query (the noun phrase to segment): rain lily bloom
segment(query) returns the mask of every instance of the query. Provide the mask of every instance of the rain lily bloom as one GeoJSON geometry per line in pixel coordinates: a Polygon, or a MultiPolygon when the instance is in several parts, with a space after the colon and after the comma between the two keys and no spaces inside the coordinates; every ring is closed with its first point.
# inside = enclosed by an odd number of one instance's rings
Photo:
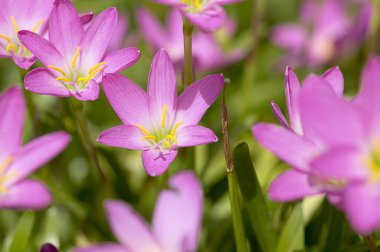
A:
{"type": "Polygon", "coordinates": [[[79,248],[74,250],[74,252],[99,252],[103,251],[122,252],[140,252],[144,251],[155,252],[182,252],[197,251],[198,239],[202,218],[203,200],[201,184],[193,173],[189,172],[181,172],[171,177],[169,183],[170,189],[162,190],[158,197],[153,215],[151,227],[132,207],[127,204],[117,200],[110,200],[106,201],[105,206],[109,224],[114,234],[120,243],[108,243],[96,245],[86,248],[79,248]]]}
{"type": "Polygon", "coordinates": [[[51,196],[46,187],[39,182],[32,179],[27,179],[28,176],[62,151],[66,147],[70,140],[69,135],[63,132],[52,133],[38,138],[23,146],[21,144],[22,135],[25,113],[25,101],[19,88],[14,87],[9,89],[0,95],[0,134],[3,138],[0,142],[0,208],[23,209],[39,209],[47,207],[51,201],[51,196]]]}
{"type": "Polygon", "coordinates": [[[312,0],[305,0],[302,5],[299,24],[285,24],[276,26],[273,31],[272,36],[272,41],[281,48],[288,50],[288,55],[284,57],[283,61],[287,64],[297,65],[320,66],[337,58],[352,53],[353,49],[357,48],[359,44],[365,40],[370,20],[370,9],[368,4],[355,4],[356,8],[360,10],[356,18],[350,16],[346,10],[347,4],[340,0],[326,0],[322,1],[312,0]]]}
{"type": "Polygon", "coordinates": [[[30,31],[19,31],[19,37],[24,46],[34,54],[45,66],[45,68],[37,68],[28,73],[25,78],[25,86],[28,90],[36,93],[64,97],[73,96],[80,100],[96,100],[99,95],[99,87],[98,83],[101,81],[103,73],[112,73],[121,71],[135,63],[140,58],[140,52],[135,48],[126,48],[105,54],[117,23],[117,12],[115,8],[110,8],[104,11],[94,18],[89,27],[84,30],[83,25],[77,12],[72,4],[69,0],[56,0],[49,22],[49,42],[41,36],[30,31]]]}
{"type": "Polygon", "coordinates": [[[291,165],[294,168],[285,172],[274,180],[269,190],[270,198],[277,201],[290,201],[299,199],[309,195],[323,193],[327,193],[331,201],[338,205],[340,201],[338,190],[334,187],[330,185],[330,181],[325,181],[316,174],[311,172],[310,163],[324,148],[323,143],[317,139],[305,129],[300,107],[299,102],[299,96],[302,90],[306,88],[311,89],[318,89],[320,85],[327,84],[336,97],[342,97],[344,84],[343,76],[338,67],[329,68],[320,78],[312,74],[304,80],[304,84],[301,86],[297,77],[291,68],[287,67],[285,74],[285,91],[287,108],[290,124],[286,121],[285,117],[275,102],[271,103],[273,111],[281,126],[265,123],[259,123],[253,126],[252,130],[259,143],[271,151],[282,160],[291,165]]]}
{"type": "Polygon", "coordinates": [[[241,1],[242,0],[152,0],[155,2],[159,3],[173,6],[179,9],[181,12],[189,21],[202,30],[206,32],[212,32],[218,30],[222,25],[225,19],[226,15],[224,10],[222,7],[223,5],[230,4],[241,1]]]}
{"type": "MultiPolygon", "coordinates": [[[[165,48],[170,56],[176,68],[177,72],[181,72],[183,67],[184,58],[183,39],[182,29],[183,23],[180,13],[177,9],[173,9],[170,13],[165,26],[163,27],[154,15],[151,14],[148,10],[140,9],[137,13],[137,20],[143,36],[153,48],[155,51],[161,48],[165,48]]],[[[216,34],[206,34],[202,32],[194,32],[192,41],[194,66],[197,71],[204,71],[218,69],[241,59],[244,54],[242,49],[234,49],[226,53],[222,48],[217,38],[216,34]]],[[[219,32],[226,30],[223,35],[227,40],[232,38],[234,35],[234,20],[226,20],[222,28],[219,32]]]]}
{"type": "Polygon", "coordinates": [[[156,53],[153,60],[148,81],[147,94],[138,86],[128,79],[118,74],[106,74],[103,78],[103,89],[111,105],[124,124],[104,131],[98,138],[98,142],[108,145],[137,150],[142,150],[142,159],[145,169],[149,175],[156,176],[164,173],[177,155],[178,148],[217,142],[217,137],[210,129],[197,125],[211,104],[216,100],[224,82],[224,77],[220,74],[207,76],[187,87],[177,99],[177,85],[173,66],[166,51],[162,49],[156,53]]]}

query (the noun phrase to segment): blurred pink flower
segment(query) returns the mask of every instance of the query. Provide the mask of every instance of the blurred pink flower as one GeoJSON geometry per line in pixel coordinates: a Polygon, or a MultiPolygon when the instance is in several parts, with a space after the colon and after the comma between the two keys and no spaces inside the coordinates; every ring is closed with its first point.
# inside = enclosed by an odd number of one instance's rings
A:
{"type": "Polygon", "coordinates": [[[106,74],[103,78],[103,89],[111,105],[124,124],[104,131],[98,138],[98,142],[108,145],[137,150],[142,150],[142,159],[144,167],[149,175],[156,176],[165,172],[177,155],[178,148],[193,146],[216,142],[218,139],[210,129],[197,125],[204,114],[218,96],[224,82],[224,78],[222,74],[210,75],[192,84],[177,98],[177,85],[173,66],[167,53],[162,49],[156,53],[153,60],[148,81],[147,93],[131,81],[119,74],[106,74]]]}
{"type": "Polygon", "coordinates": [[[49,21],[49,42],[41,36],[30,31],[23,30],[19,32],[19,37],[25,47],[33,53],[45,66],[45,68],[37,68],[28,73],[25,78],[25,87],[30,91],[41,94],[66,97],[73,96],[80,100],[96,100],[99,95],[99,87],[98,83],[101,81],[103,73],[112,73],[121,71],[134,64],[140,58],[140,51],[132,47],[118,50],[105,55],[107,49],[117,22],[117,12],[115,8],[110,8],[102,12],[93,20],[88,28],[84,30],[79,16],[71,2],[68,0],[57,0],[49,21]]]}
{"type": "MultiPolygon", "coordinates": [[[[165,26],[163,27],[157,19],[148,10],[140,9],[137,13],[137,20],[142,34],[154,50],[165,48],[173,61],[177,71],[180,72],[183,66],[184,57],[183,30],[182,32],[183,22],[179,11],[175,9],[172,10],[169,15],[165,26]]],[[[243,50],[239,49],[235,49],[229,52],[225,52],[222,48],[216,37],[216,34],[206,34],[202,32],[194,32],[193,37],[193,58],[196,71],[205,71],[218,69],[228,65],[241,59],[244,55],[243,50]]],[[[235,30],[235,25],[234,20],[226,19],[222,28],[220,31],[227,40],[233,38],[235,30]]]]}
{"type": "Polygon", "coordinates": [[[360,3],[355,5],[359,10],[356,18],[350,17],[346,9],[348,4],[341,0],[325,0],[321,1],[311,0],[307,0],[302,3],[300,18],[300,23],[296,24],[285,24],[276,26],[273,30],[271,38],[276,45],[287,50],[289,54],[281,60],[288,65],[295,65],[320,66],[332,61],[338,57],[344,56],[351,53],[365,40],[371,16],[370,4],[360,3]]]}
{"type": "Polygon", "coordinates": [[[199,234],[201,228],[203,205],[202,187],[196,176],[190,172],[180,172],[170,178],[169,183],[170,189],[163,190],[159,195],[156,203],[151,226],[129,205],[117,200],[108,200],[105,204],[109,224],[119,243],[108,243],[96,245],[85,248],[79,248],[74,250],[74,252],[101,252],[105,251],[120,252],[140,252],[144,251],[155,252],[188,252],[197,250],[199,234]]]}
{"type": "Polygon", "coordinates": [[[27,177],[65,149],[70,140],[70,136],[63,132],[52,133],[38,138],[23,146],[21,144],[25,113],[25,104],[23,96],[19,88],[14,87],[7,90],[0,97],[0,132],[1,136],[0,147],[0,208],[25,209],[39,209],[47,207],[51,201],[51,196],[46,187],[39,182],[31,179],[27,179],[27,177]]]}
{"type": "Polygon", "coordinates": [[[222,25],[226,17],[225,11],[222,7],[223,5],[230,4],[241,1],[242,0],[152,0],[155,2],[159,3],[173,6],[179,9],[184,16],[192,23],[197,26],[202,30],[206,32],[212,32],[218,30],[222,25]]]}

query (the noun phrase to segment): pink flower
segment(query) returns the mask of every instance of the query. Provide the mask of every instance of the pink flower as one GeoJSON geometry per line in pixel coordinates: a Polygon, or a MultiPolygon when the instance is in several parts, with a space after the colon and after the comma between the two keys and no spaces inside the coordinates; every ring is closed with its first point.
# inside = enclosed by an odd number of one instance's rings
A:
{"type": "Polygon", "coordinates": [[[38,181],[27,178],[28,176],[61,152],[66,147],[70,140],[70,136],[63,132],[52,133],[38,138],[23,146],[21,144],[22,135],[25,113],[25,101],[19,88],[10,88],[0,96],[0,134],[2,139],[0,142],[0,208],[25,209],[39,209],[47,207],[51,201],[51,196],[46,187],[38,181]]]}
{"type": "Polygon", "coordinates": [[[49,42],[39,35],[29,31],[19,31],[19,37],[25,47],[29,50],[44,64],[45,68],[37,68],[28,73],[25,78],[25,88],[35,93],[65,97],[69,96],[73,96],[80,100],[96,100],[99,95],[99,83],[102,78],[102,73],[112,73],[121,71],[134,64],[140,58],[140,52],[135,48],[126,48],[106,54],[105,54],[117,23],[117,13],[115,8],[110,8],[102,12],[93,20],[88,28],[84,30],[79,16],[71,2],[68,0],[57,0],[49,21],[49,42]]]}
{"type": "Polygon", "coordinates": [[[164,190],[159,194],[152,220],[151,226],[129,205],[120,201],[114,200],[110,200],[106,201],[105,206],[109,223],[111,228],[119,243],[109,243],[101,244],[86,248],[79,248],[74,250],[74,252],[99,252],[103,251],[122,252],[140,252],[144,251],[155,252],[182,252],[197,251],[198,239],[201,226],[203,203],[202,188],[197,178],[190,172],[181,172],[170,178],[169,184],[170,189],[164,190]]]}
{"type": "Polygon", "coordinates": [[[137,150],[142,150],[142,158],[145,169],[151,176],[159,175],[166,171],[177,155],[178,148],[217,142],[217,138],[210,129],[197,125],[211,104],[216,100],[224,82],[223,74],[210,75],[192,84],[177,98],[177,85],[173,66],[166,51],[162,49],[154,57],[149,75],[147,93],[128,79],[118,74],[106,74],[103,78],[103,88],[111,105],[124,124],[105,131],[99,136],[98,141],[103,144],[137,150]]]}
{"type": "Polygon", "coordinates": [[[225,19],[226,14],[222,6],[227,4],[231,4],[242,0],[152,0],[155,2],[159,3],[173,6],[179,8],[182,13],[188,20],[201,29],[206,32],[211,32],[219,29],[222,25],[225,19]]]}

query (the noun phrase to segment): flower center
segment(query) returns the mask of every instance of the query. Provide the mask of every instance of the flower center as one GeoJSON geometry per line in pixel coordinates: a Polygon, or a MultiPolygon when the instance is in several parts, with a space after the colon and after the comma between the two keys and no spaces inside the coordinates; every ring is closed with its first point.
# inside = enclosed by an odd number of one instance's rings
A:
{"type": "Polygon", "coordinates": [[[178,143],[177,139],[176,138],[176,132],[178,128],[182,123],[183,122],[179,122],[177,123],[172,127],[165,127],[166,122],[167,110],[167,104],[164,105],[163,113],[161,119],[161,127],[152,134],[145,128],[141,125],[137,123],[137,127],[143,132],[145,136],[140,140],[144,141],[148,141],[153,147],[158,148],[161,150],[167,150],[171,149],[173,145],[178,143]]]}
{"type": "Polygon", "coordinates": [[[376,141],[373,141],[373,148],[367,160],[366,159],[367,166],[370,170],[371,174],[370,175],[369,182],[371,183],[375,183],[380,182],[380,142],[376,141]]]}
{"type": "Polygon", "coordinates": [[[202,10],[203,6],[203,2],[206,2],[206,0],[181,0],[184,5],[185,3],[188,7],[189,8],[188,11],[193,13],[194,12],[198,12],[202,10]]]}
{"type": "Polygon", "coordinates": [[[48,67],[54,70],[60,74],[60,76],[56,77],[56,80],[60,81],[70,90],[74,91],[78,91],[78,89],[83,89],[87,84],[91,80],[97,76],[100,72],[104,70],[106,62],[100,62],[89,69],[87,73],[83,74],[79,69],[79,67],[76,67],[78,59],[80,54],[81,49],[82,48],[78,47],[71,62],[70,70],[68,71],[63,70],[63,69],[53,65],[48,65],[48,67]]]}
{"type": "MultiPolygon", "coordinates": [[[[13,39],[3,34],[0,34],[0,39],[4,40],[2,41],[6,51],[9,53],[12,53],[26,57],[31,56],[31,52],[24,47],[18,38],[17,33],[19,32],[20,28],[18,24],[13,16],[10,17],[10,18],[13,28],[15,32],[15,35],[13,39]]],[[[43,24],[44,20],[40,19],[34,26],[31,31],[36,32],[40,27],[43,24]]]]}
{"type": "Polygon", "coordinates": [[[14,158],[12,157],[8,157],[1,163],[0,164],[0,194],[3,193],[7,192],[7,190],[5,186],[4,185],[7,180],[14,177],[15,175],[16,174],[9,172],[11,173],[4,173],[4,172],[9,165],[14,161],[14,158]]]}

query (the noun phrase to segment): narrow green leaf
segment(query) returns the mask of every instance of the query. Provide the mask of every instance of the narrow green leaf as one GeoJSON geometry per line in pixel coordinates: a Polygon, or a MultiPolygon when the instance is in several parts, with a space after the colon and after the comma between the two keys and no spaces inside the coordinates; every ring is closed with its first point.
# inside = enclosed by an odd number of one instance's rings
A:
{"type": "Polygon", "coordinates": [[[30,211],[26,211],[21,217],[16,228],[12,242],[8,251],[11,252],[23,252],[27,251],[27,247],[30,242],[30,238],[34,223],[35,215],[35,213],[30,211]]]}
{"type": "Polygon", "coordinates": [[[295,207],[289,217],[282,230],[277,247],[276,252],[285,252],[300,251],[304,251],[304,226],[302,212],[302,207],[300,202],[295,207]]]}
{"type": "Polygon", "coordinates": [[[252,162],[248,146],[244,141],[235,146],[233,153],[233,158],[234,170],[236,174],[241,193],[243,197],[246,210],[253,230],[257,238],[259,244],[263,252],[271,252],[275,251],[276,245],[276,237],[271,215],[268,208],[252,162]]]}

